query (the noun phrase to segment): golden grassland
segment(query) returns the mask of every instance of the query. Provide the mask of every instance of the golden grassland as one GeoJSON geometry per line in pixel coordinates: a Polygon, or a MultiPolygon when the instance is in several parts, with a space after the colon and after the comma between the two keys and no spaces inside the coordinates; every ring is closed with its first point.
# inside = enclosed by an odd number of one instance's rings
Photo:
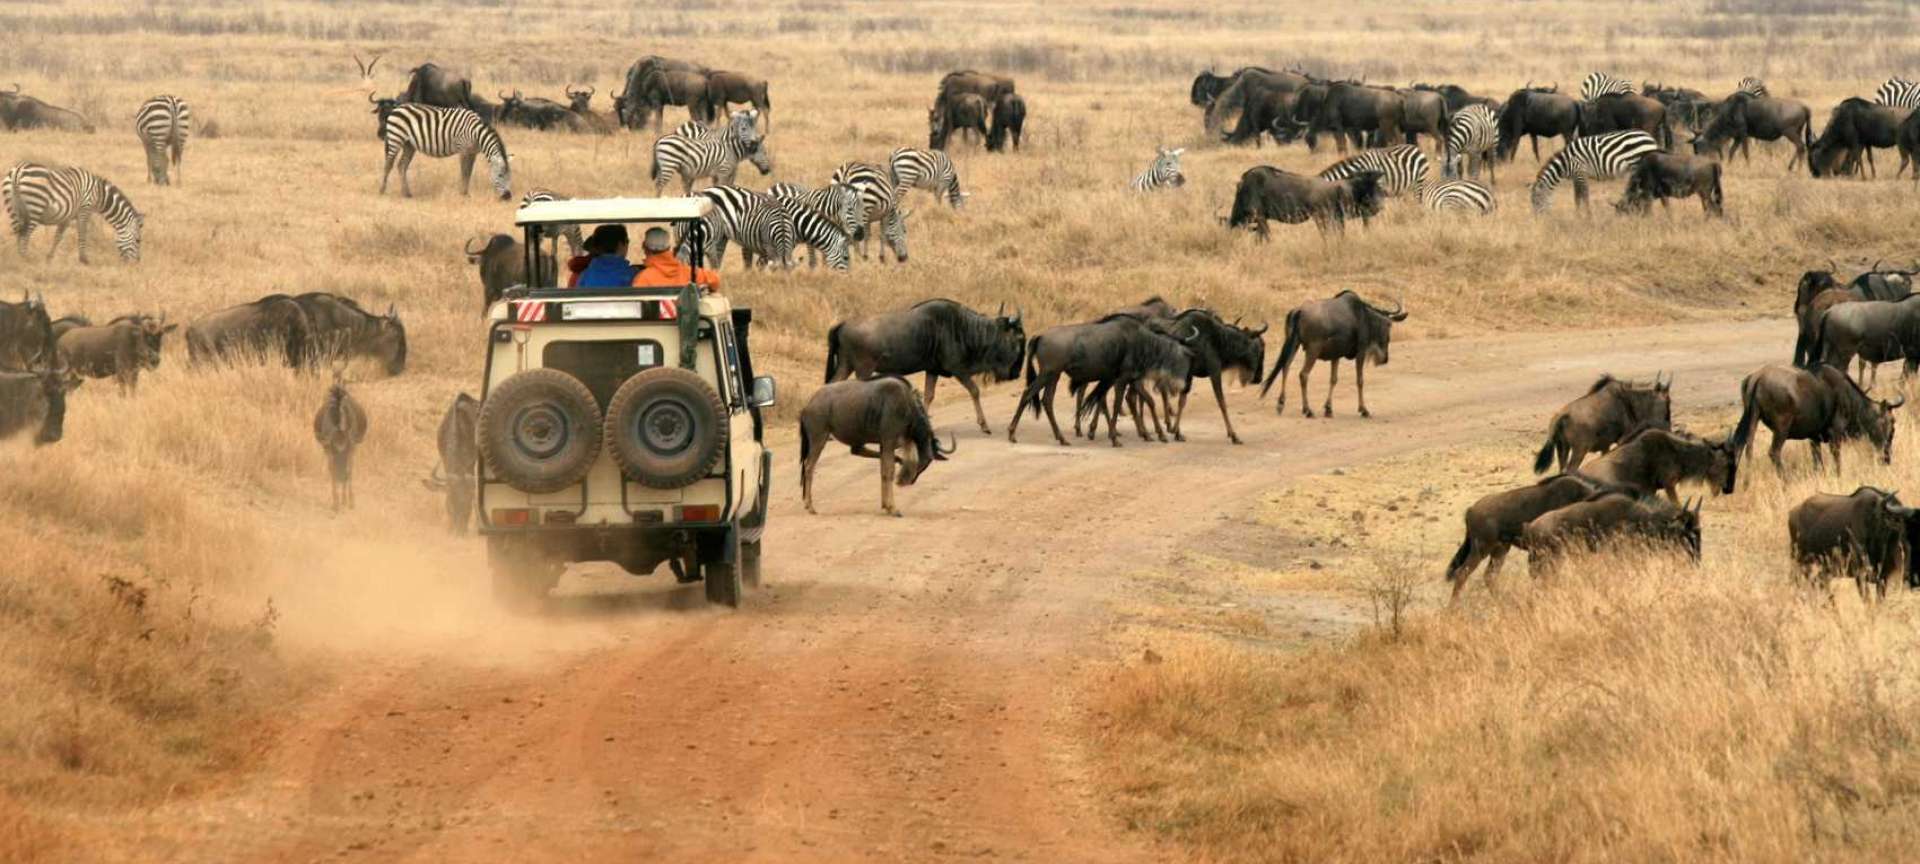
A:
{"type": "MultiPolygon", "coordinates": [[[[442,535],[437,501],[416,482],[433,462],[432,431],[452,394],[477,386],[479,286],[459,250],[471,235],[509,229],[512,205],[458,194],[453,160],[416,159],[414,200],[376,196],[381,150],[350,54],[385,52],[374,86],[398,91],[406,67],[430,59],[468,71],[482,94],[513,88],[555,97],[566,83],[597,85],[603,111],[627,63],[653,52],[759,73],[772,81],[774,176],[746,180],[820,183],[837,164],[924,142],[924,111],[941,72],[971,66],[1015,75],[1031,109],[1025,151],[992,157],[965,143],[953,153],[973,200],[959,213],[914,194],[909,265],[753,275],[727,269],[728,291],[758,309],[758,363],[783,379],[782,418],[790,417],[820,372],[822,332],[836,319],[946,294],[981,307],[1021,306],[1034,326],[1069,321],[1155,293],[1271,321],[1297,302],[1346,288],[1405,299],[1414,313],[1401,338],[1779,313],[1799,271],[1813,261],[1906,258],[1920,210],[1908,181],[1821,183],[1784,172],[1784,147],[1727,171],[1728,222],[1706,223],[1691,203],[1641,221],[1614,217],[1603,185],[1592,216],[1576,216],[1566,193],[1545,219],[1526,212],[1532,157],[1502,167],[1501,212],[1487,219],[1430,219],[1408,203],[1338,241],[1283,226],[1265,246],[1217,226],[1239,172],[1262,161],[1307,171],[1335,158],[1299,149],[1232,149],[1204,142],[1186,87],[1199,68],[1290,64],[1377,81],[1444,80],[1499,94],[1530,80],[1572,83],[1591,68],[1722,91],[1752,73],[1816,111],[1902,72],[1918,42],[1905,4],[1715,0],[1703,3],[1351,3],[1327,8],[1189,3],[682,2],[662,5],[222,2],[170,7],[77,0],[0,6],[0,79],[95,118],[98,132],[0,135],[0,159],[78,163],[120,183],[147,216],[143,262],[78,267],[70,244],[48,264],[44,231],[26,260],[0,249],[0,297],[43,291],[55,313],[166,312],[174,321],[273,291],[333,290],[403,314],[412,348],[404,377],[354,376],[374,423],[359,466],[360,512],[332,519],[308,423],[325,381],[269,368],[188,371],[178,345],[132,399],[96,382],[73,396],[65,440],[50,448],[0,446],[0,684],[17,696],[0,709],[0,858],[33,842],[6,800],[114,807],[213,782],[248,753],[268,711],[314,681],[316,656],[388,646],[381,622],[447,622],[430,634],[500,623],[471,586],[478,547],[442,535]],[[199,122],[179,186],[151,188],[129,119],[140,100],[163,91],[188,99],[199,122]],[[1144,199],[1123,189],[1160,144],[1188,147],[1186,190],[1144,199]]],[[[1626,598],[1652,606],[1647,622],[1680,644],[1696,632],[1686,604],[1759,609],[1776,598],[1745,575],[1777,570],[1758,560],[1713,563],[1670,597],[1648,577],[1549,589],[1536,601],[1418,624],[1403,642],[1364,641],[1312,687],[1376,694],[1402,707],[1443,680],[1490,682],[1438,695],[1492,697],[1506,657],[1482,645],[1471,664],[1452,659],[1474,632],[1537,633],[1541,645],[1625,638],[1581,627],[1587,599],[1626,598]]],[[[648,134],[585,137],[509,130],[516,196],[537,184],[575,195],[647,194],[648,134]]],[[[1820,663],[1880,660],[1846,623],[1782,612],[1800,679],[1760,693],[1819,711],[1814,690],[1852,685],[1820,663]]],[[[1298,669],[1239,659],[1222,667],[1265,729],[1298,669]]],[[[1300,797],[1197,800],[1248,825],[1297,824],[1300,797]]],[[[1143,679],[1122,700],[1148,729],[1179,704],[1178,682],[1143,679]]],[[[1263,763],[1325,750],[1224,742],[1228,728],[1183,731],[1213,756],[1257,753],[1263,763]]],[[[1745,695],[1752,686],[1685,665],[1702,677],[1659,685],[1745,695]]],[[[1405,756],[1419,739],[1382,725],[1378,745],[1405,756]]],[[[1351,843],[1436,838],[1372,821],[1383,832],[1351,843]]],[[[1782,500],[1751,514],[1753,537],[1776,521],[1782,500]]],[[[1502,769],[1522,789],[1537,761],[1502,769]]],[[[1366,789],[1359,750],[1344,781],[1366,789]]],[[[1212,843],[1208,831],[1143,820],[1212,843]]]]}

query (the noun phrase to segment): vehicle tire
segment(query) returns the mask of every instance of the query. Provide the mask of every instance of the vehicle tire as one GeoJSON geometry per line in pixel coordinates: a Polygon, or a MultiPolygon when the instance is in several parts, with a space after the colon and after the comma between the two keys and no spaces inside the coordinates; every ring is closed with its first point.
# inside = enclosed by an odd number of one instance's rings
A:
{"type": "Polygon", "coordinates": [[[477,434],[479,448],[490,472],[514,488],[531,493],[557,492],[583,480],[599,454],[603,424],[597,403],[584,384],[567,373],[552,369],[533,369],[513,375],[489,393],[480,411],[477,434]]]}
{"type": "Polygon", "coordinates": [[[624,381],[608,404],[604,433],[614,460],[627,478],[650,488],[671,489],[687,486],[707,476],[724,454],[729,439],[728,414],[716,391],[691,370],[674,367],[658,367],[641,371],[624,381]]]}
{"type": "Polygon", "coordinates": [[[701,569],[706,598],[709,603],[738,608],[743,592],[741,548],[736,535],[730,532],[728,542],[734,544],[734,562],[726,562],[724,551],[713,560],[703,563],[701,569]]]}
{"type": "Polygon", "coordinates": [[[556,586],[563,569],[560,564],[543,559],[523,544],[502,538],[489,540],[488,555],[494,597],[501,605],[514,612],[531,613],[543,607],[551,590],[556,586]]]}

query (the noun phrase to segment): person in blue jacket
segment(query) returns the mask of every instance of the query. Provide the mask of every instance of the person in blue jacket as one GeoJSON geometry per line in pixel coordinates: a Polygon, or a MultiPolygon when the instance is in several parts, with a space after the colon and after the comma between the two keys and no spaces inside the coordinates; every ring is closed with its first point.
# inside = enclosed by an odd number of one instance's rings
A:
{"type": "Polygon", "coordinates": [[[627,287],[632,284],[637,268],[627,258],[629,239],[625,226],[616,223],[598,226],[583,245],[593,254],[572,285],[581,288],[608,287],[627,287]]]}

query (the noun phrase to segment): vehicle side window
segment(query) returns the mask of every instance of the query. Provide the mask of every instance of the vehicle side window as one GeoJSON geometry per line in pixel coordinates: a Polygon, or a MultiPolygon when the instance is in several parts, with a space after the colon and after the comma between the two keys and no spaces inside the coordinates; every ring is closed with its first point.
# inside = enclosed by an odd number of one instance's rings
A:
{"type": "Polygon", "coordinates": [[[728,323],[721,326],[719,340],[722,346],[730,406],[737,411],[743,409],[746,403],[746,395],[741,381],[738,352],[732,325],[728,323]]]}

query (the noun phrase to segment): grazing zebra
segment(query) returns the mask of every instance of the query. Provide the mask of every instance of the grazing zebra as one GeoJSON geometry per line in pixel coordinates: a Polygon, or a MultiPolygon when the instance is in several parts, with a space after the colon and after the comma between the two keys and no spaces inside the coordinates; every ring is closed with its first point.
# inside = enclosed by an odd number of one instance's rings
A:
{"type": "Polygon", "coordinates": [[[1320,179],[1326,181],[1343,180],[1365,171],[1379,172],[1382,176],[1379,182],[1380,189],[1387,195],[1400,195],[1410,192],[1419,195],[1429,175],[1429,161],[1427,155],[1416,145],[1404,144],[1386,148],[1365,150],[1335,163],[1317,174],[1320,179]]]}
{"type": "Polygon", "coordinates": [[[1910,109],[1920,108],[1920,83],[1895,77],[1882,84],[1875,92],[1874,102],[1878,104],[1910,109]]]}
{"type": "Polygon", "coordinates": [[[817,266],[819,256],[824,254],[835,269],[847,269],[847,245],[850,238],[863,239],[865,223],[860,221],[864,211],[863,199],[858,190],[846,183],[830,183],[818,190],[809,191],[792,183],[776,183],[769,187],[768,194],[794,206],[796,241],[809,244],[809,266],[817,266]]]}
{"type": "Polygon", "coordinates": [[[389,175],[398,161],[403,197],[412,197],[409,179],[409,166],[416,152],[437,158],[460,155],[462,195],[470,194],[471,178],[476,158],[483,155],[488,159],[493,187],[501,200],[510,200],[510,175],[509,156],[500,134],[470,109],[441,107],[417,103],[395,105],[385,116],[382,126],[382,138],[385,143],[385,158],[380,193],[386,193],[389,175]]]}
{"type": "Polygon", "coordinates": [[[774,201],[785,210],[793,225],[795,243],[805,243],[809,248],[809,267],[817,267],[819,258],[824,256],[830,269],[845,271],[849,269],[848,236],[830,219],[796,200],[774,197],[774,201]]]}
{"type": "Polygon", "coordinates": [[[1614,94],[1631,94],[1636,91],[1630,81],[1597,71],[1585,76],[1580,87],[1580,97],[1582,102],[1591,102],[1603,95],[1614,94]]]}
{"type": "Polygon", "coordinates": [[[732,185],[740,161],[749,160],[763,175],[771,173],[773,167],[771,156],[757,127],[758,110],[749,109],[733,113],[724,129],[705,133],[702,137],[680,134],[678,130],[655,141],[650,175],[659,196],[671,180],[678,178],[683,186],[683,195],[690,195],[695,180],[710,177],[715,185],[732,185]]]}
{"type": "MultiPolygon", "coordinates": [[[[697,194],[710,200],[715,208],[707,218],[708,225],[705,258],[716,271],[722,264],[729,241],[736,241],[741,245],[743,261],[750,270],[757,255],[763,265],[777,261],[784,267],[791,269],[795,227],[791,211],[784,203],[772,197],[740,186],[720,185],[700,190],[697,194]]],[[[682,242],[682,257],[686,259],[690,246],[686,237],[682,242]]]]}
{"type": "Polygon", "coordinates": [[[1183,187],[1185,180],[1180,163],[1180,157],[1185,148],[1168,149],[1164,147],[1156,147],[1157,155],[1153,162],[1140,174],[1131,181],[1130,188],[1136,192],[1140,192],[1183,187]]]}
{"type": "Polygon", "coordinates": [[[80,262],[86,265],[91,217],[97,214],[114,229],[116,244],[123,259],[130,262],[139,261],[143,217],[119,188],[110,182],[81,168],[48,166],[23,161],[13,166],[0,182],[0,199],[4,200],[21,255],[25,255],[30,235],[36,226],[49,225],[57,228],[48,256],[50,260],[69,226],[76,228],[80,262]]]}
{"type": "Polygon", "coordinates": [[[1734,92],[1747,94],[1757,98],[1764,98],[1769,96],[1769,91],[1764,81],[1757,77],[1749,76],[1741,78],[1734,92]]]}
{"type": "MultiPolygon", "coordinates": [[[[536,187],[521,198],[521,208],[536,202],[549,202],[571,200],[570,196],[562,195],[544,187],[536,187]]],[[[583,241],[580,226],[576,224],[564,225],[559,233],[566,239],[572,256],[583,255],[583,241]]]]}
{"type": "MultiPolygon", "coordinates": [[[[890,172],[870,163],[850,162],[841,165],[834,173],[832,182],[838,184],[844,183],[859,190],[862,208],[858,224],[863,228],[871,223],[880,222],[887,242],[898,262],[904,263],[908,256],[905,220],[908,211],[900,207],[897,191],[889,178],[890,172]]],[[[867,248],[868,235],[856,231],[855,238],[860,245],[862,259],[868,257],[867,248]]]]}
{"type": "Polygon", "coordinates": [[[1468,180],[1446,179],[1425,186],[1421,193],[1421,202],[1427,210],[1437,212],[1456,211],[1477,213],[1483,215],[1490,214],[1496,207],[1495,198],[1487,186],[1468,180]]]}
{"type": "Polygon", "coordinates": [[[1485,104],[1474,103],[1465,106],[1452,115],[1448,125],[1444,147],[1443,176],[1449,178],[1462,177],[1463,166],[1470,175],[1477,176],[1482,165],[1486,168],[1491,185],[1494,181],[1494,152],[1498,144],[1498,119],[1493,109],[1485,104]]]}
{"type": "Polygon", "coordinates": [[[191,114],[187,103],[171,95],[158,95],[144,102],[135,113],[134,128],[146,151],[151,184],[170,185],[169,161],[174,174],[181,174],[182,155],[191,127],[191,114]]]}
{"type": "Polygon", "coordinates": [[[1545,212],[1550,206],[1553,192],[1560,182],[1570,178],[1574,186],[1576,205],[1584,209],[1587,203],[1587,186],[1589,181],[1616,177],[1627,173],[1637,166],[1642,157],[1659,149],[1653,138],[1644,131],[1628,130],[1574,139],[1546,162],[1533,185],[1531,195],[1535,213],[1545,212]]]}
{"type": "Polygon", "coordinates": [[[914,187],[924,188],[938,197],[944,197],[953,208],[959,209],[971,194],[962,191],[959,179],[951,160],[944,151],[907,148],[896,148],[890,155],[891,178],[899,194],[903,196],[914,187]]]}

